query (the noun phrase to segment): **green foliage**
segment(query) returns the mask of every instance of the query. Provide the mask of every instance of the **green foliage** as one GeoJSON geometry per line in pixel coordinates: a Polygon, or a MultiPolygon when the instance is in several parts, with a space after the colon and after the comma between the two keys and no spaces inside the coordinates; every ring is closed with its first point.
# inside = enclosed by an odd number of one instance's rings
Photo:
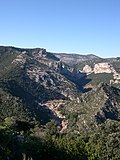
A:
{"type": "Polygon", "coordinates": [[[99,159],[97,160],[112,159],[110,160],[114,159],[116,160],[120,159],[120,139],[119,141],[120,134],[119,136],[120,130],[120,126],[119,122],[109,121],[107,121],[105,125],[103,125],[93,134],[91,136],[88,143],[86,145],[86,149],[88,153],[88,159],[93,160],[99,159]]]}
{"type": "Polygon", "coordinates": [[[80,160],[78,159],[87,160],[102,160],[107,159],[116,160],[120,159],[120,126],[119,122],[111,121],[108,120],[104,125],[101,125],[101,127],[97,129],[86,138],[85,139],[85,135],[81,135],[81,136],[73,134],[72,137],[68,134],[69,135],[52,134],[43,138],[38,138],[31,136],[28,133],[27,135],[23,137],[23,141],[19,140],[22,138],[21,135],[17,135],[14,129],[14,127],[12,130],[3,126],[0,130],[0,159],[6,159],[8,156],[10,160],[14,159],[17,160],[22,160],[23,156],[30,158],[30,157],[37,160],[41,159],[46,160],[48,159],[53,160],[60,160],[64,159],[69,160],[80,160]]]}
{"type": "Polygon", "coordinates": [[[9,124],[7,123],[12,123],[12,121],[14,122],[16,120],[22,120],[20,119],[27,121],[33,121],[33,117],[32,119],[31,114],[27,108],[26,104],[23,103],[20,99],[20,98],[13,96],[9,93],[0,88],[0,92],[1,92],[0,96],[1,100],[0,109],[0,120],[2,121],[6,121],[7,125],[9,124]]]}
{"type": "Polygon", "coordinates": [[[57,134],[57,122],[55,120],[51,120],[51,121],[47,123],[45,127],[46,129],[46,134],[48,135],[52,135],[57,134]]]}
{"type": "MultiPolygon", "coordinates": [[[[22,54],[24,50],[11,47],[0,47],[0,160],[10,159],[11,160],[23,160],[23,156],[27,159],[40,160],[38,159],[47,160],[87,160],[116,160],[120,159],[120,112],[119,114],[120,106],[120,90],[103,83],[88,93],[83,94],[80,98],[77,90],[75,84],[71,83],[70,79],[56,72],[55,68],[49,67],[55,60],[55,63],[58,59],[50,53],[43,53],[46,54],[42,58],[37,55],[39,50],[33,49],[34,50],[26,49],[26,54],[22,54]],[[41,107],[38,103],[42,103],[49,100],[60,99],[67,99],[64,94],[73,96],[74,97],[78,97],[79,101],[75,100],[67,100],[59,110],[65,117],[64,121],[68,121],[67,129],[62,131],[61,128],[56,121],[52,120],[52,116],[41,107]],[[40,82],[36,82],[34,78],[30,78],[27,73],[28,69],[39,70],[39,73],[43,74],[43,78],[40,82]],[[25,64],[16,64],[12,63],[15,58],[21,54],[26,60],[25,64]],[[39,124],[45,125],[43,127],[39,124]]],[[[92,74],[87,77],[92,80],[90,83],[97,86],[101,81],[109,83],[109,80],[113,78],[112,74],[92,74]]],[[[85,64],[89,64],[93,68],[94,63],[104,62],[105,61],[112,63],[116,70],[119,71],[119,58],[115,59],[101,59],[82,63],[74,66],[76,68],[81,69],[85,64]]],[[[83,85],[87,82],[81,82],[83,85]]]]}
{"type": "Polygon", "coordinates": [[[27,157],[28,158],[32,157],[33,159],[37,160],[41,159],[45,160],[49,159],[50,160],[60,160],[64,159],[69,160],[75,159],[73,160],[79,160],[80,158],[84,160],[85,159],[86,160],[87,159],[87,155],[85,149],[85,144],[83,140],[79,138],[78,138],[75,140],[68,140],[65,136],[63,137],[59,136],[55,137],[50,135],[50,136],[43,139],[32,137],[28,135],[24,137],[23,141],[19,140],[22,138],[21,136],[16,134],[14,130],[9,130],[11,129],[3,128],[5,129],[0,129],[0,154],[0,159],[6,159],[8,156],[10,160],[14,159],[15,160],[22,160],[23,156],[27,157]]]}
{"type": "Polygon", "coordinates": [[[113,79],[113,74],[108,73],[110,74],[106,73],[102,73],[96,74],[91,73],[93,74],[88,75],[88,78],[92,80],[90,83],[91,84],[95,86],[99,85],[101,82],[109,84],[111,79],[113,79]]]}

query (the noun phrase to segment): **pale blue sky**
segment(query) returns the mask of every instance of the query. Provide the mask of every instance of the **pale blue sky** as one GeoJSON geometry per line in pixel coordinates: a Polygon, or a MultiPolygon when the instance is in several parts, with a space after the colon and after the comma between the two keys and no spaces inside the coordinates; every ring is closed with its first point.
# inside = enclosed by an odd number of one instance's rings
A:
{"type": "Polygon", "coordinates": [[[36,47],[40,47],[45,48],[49,51],[53,52],[82,53],[82,54],[89,53],[93,53],[99,56],[104,57],[113,57],[120,56],[120,0],[0,0],[0,45],[5,45],[29,48],[36,47]]]}

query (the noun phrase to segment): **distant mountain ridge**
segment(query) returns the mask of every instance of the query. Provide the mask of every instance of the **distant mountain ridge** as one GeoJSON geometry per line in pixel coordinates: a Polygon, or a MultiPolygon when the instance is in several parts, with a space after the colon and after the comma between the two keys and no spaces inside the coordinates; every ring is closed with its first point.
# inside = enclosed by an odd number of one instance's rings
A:
{"type": "Polygon", "coordinates": [[[52,53],[62,61],[68,64],[75,63],[73,64],[77,64],[77,63],[90,60],[101,59],[101,58],[95,55],[91,54],[86,55],[76,54],[62,53],[52,53]]]}

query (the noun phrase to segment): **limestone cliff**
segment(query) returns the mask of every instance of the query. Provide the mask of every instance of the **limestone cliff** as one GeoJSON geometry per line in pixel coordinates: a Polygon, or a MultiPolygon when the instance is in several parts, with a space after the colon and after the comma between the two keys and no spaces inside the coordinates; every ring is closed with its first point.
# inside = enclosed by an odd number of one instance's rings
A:
{"type": "Polygon", "coordinates": [[[94,69],[93,70],[95,74],[100,73],[115,73],[115,70],[112,65],[106,62],[102,63],[98,63],[94,65],[94,69]]]}
{"type": "Polygon", "coordinates": [[[84,71],[87,75],[92,73],[93,72],[92,68],[88,65],[85,65],[83,69],[83,73],[84,71]]]}

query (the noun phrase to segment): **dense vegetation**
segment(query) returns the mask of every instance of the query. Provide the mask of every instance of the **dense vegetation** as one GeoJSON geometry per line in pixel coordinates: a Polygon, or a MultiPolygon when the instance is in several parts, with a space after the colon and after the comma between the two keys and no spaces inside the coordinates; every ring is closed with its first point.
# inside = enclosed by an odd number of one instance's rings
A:
{"type": "Polygon", "coordinates": [[[94,133],[81,135],[73,134],[72,132],[68,134],[62,134],[58,133],[56,125],[56,123],[52,121],[48,123],[44,129],[42,128],[40,129],[37,125],[33,127],[30,129],[28,124],[24,122],[19,123],[17,122],[16,121],[17,125],[12,123],[4,122],[5,123],[0,126],[0,158],[1,160],[6,159],[9,157],[10,160],[21,160],[26,157],[26,159],[30,158],[30,157],[34,160],[41,160],[39,159],[48,160],[60,160],[64,159],[71,160],[80,160],[78,159],[87,160],[97,160],[95,159],[102,160],[106,159],[111,160],[116,160],[120,159],[120,124],[117,122],[112,121],[108,121],[94,132],[94,133]]]}
{"type": "MultiPolygon", "coordinates": [[[[80,81],[74,81],[75,77],[71,74],[71,79],[65,71],[63,75],[60,71],[59,65],[63,62],[58,63],[58,68],[56,69],[58,58],[42,49],[22,49],[11,47],[0,47],[0,160],[65,160],[119,160],[120,158],[120,89],[108,85],[110,79],[112,78],[112,74],[91,74],[88,76],[82,77],[80,81]],[[65,117],[60,119],[50,108],[44,109],[44,103],[48,101],[54,101],[52,100],[64,101],[57,110],[65,117]],[[85,90],[84,87],[89,81],[91,85],[98,87],[89,88],[85,90]],[[15,63],[14,59],[21,54],[25,62],[19,59],[15,63]],[[61,122],[67,123],[66,128],[63,126],[61,122]],[[31,75],[28,75],[28,70],[30,71],[31,75]],[[81,91],[85,92],[83,95],[81,91]]],[[[102,59],[97,59],[75,65],[73,71],[77,74],[75,68],[80,68],[89,63],[92,67],[94,61],[98,62],[101,61],[105,61],[102,59]]],[[[118,71],[119,69],[119,65],[118,60],[108,59],[118,71]]],[[[71,67],[68,71],[72,71],[71,67]]]]}

